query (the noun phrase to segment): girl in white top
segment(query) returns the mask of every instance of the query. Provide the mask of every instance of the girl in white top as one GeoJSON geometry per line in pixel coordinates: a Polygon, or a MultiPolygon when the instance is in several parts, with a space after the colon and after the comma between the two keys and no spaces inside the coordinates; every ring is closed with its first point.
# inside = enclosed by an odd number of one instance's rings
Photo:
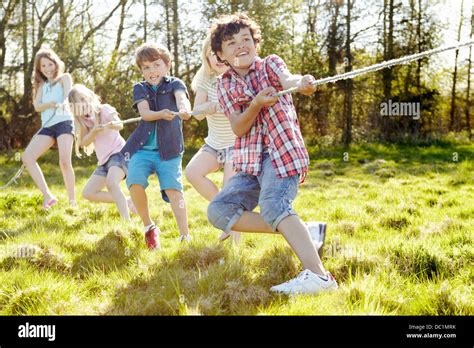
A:
{"type": "Polygon", "coordinates": [[[99,97],[94,92],[83,85],[75,84],[69,94],[69,100],[71,109],[75,117],[76,139],[75,151],[77,156],[81,158],[80,147],[89,156],[95,151],[98,161],[98,166],[89,179],[82,192],[83,198],[96,202],[115,203],[123,220],[130,220],[129,209],[133,209],[131,199],[127,200],[120,187],[120,182],[125,178],[127,171],[125,160],[120,151],[125,144],[125,139],[119,134],[124,125],[112,123],[120,120],[116,109],[107,104],[102,104],[99,97]],[[106,187],[108,191],[101,191],[106,187]]]}
{"type": "MultiPolygon", "coordinates": [[[[200,194],[210,202],[219,192],[219,189],[211,180],[206,177],[209,174],[217,171],[222,168],[224,169],[224,176],[223,180],[224,186],[235,173],[233,170],[233,149],[236,137],[233,132],[229,121],[220,108],[217,96],[217,77],[228,70],[228,66],[222,63],[218,62],[216,56],[211,52],[210,41],[210,37],[207,37],[203,44],[201,56],[202,58],[202,65],[193,79],[191,87],[196,93],[193,111],[203,112],[203,114],[194,117],[199,120],[207,119],[208,129],[208,135],[205,139],[205,145],[196,153],[187,166],[185,170],[185,175],[187,179],[200,194]]],[[[232,232],[233,239],[237,244],[240,240],[240,233],[232,232]]]]}
{"type": "Polygon", "coordinates": [[[76,208],[75,191],[75,177],[71,160],[73,141],[73,130],[72,115],[65,102],[72,84],[71,76],[64,73],[64,64],[52,50],[43,48],[35,56],[33,79],[33,104],[36,111],[41,113],[42,127],[40,131],[31,141],[25,150],[22,160],[36,185],[43,194],[43,209],[47,210],[57,203],[57,199],[50,191],[37,161],[41,156],[57,142],[59,154],[59,162],[71,207],[76,208]]]}

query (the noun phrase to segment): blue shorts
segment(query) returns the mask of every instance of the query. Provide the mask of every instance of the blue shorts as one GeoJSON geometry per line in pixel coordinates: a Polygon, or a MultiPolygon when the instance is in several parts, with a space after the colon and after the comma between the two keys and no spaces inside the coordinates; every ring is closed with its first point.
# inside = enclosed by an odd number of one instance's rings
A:
{"type": "Polygon", "coordinates": [[[292,208],[292,203],[296,197],[298,189],[299,175],[295,175],[283,178],[277,178],[276,173],[272,165],[268,152],[263,155],[263,164],[260,176],[251,175],[244,172],[240,172],[233,176],[208,206],[208,218],[212,225],[226,232],[230,231],[235,223],[239,220],[244,211],[252,211],[259,204],[261,217],[276,231],[279,224],[282,220],[291,215],[298,215],[292,208]]]}
{"type": "Polygon", "coordinates": [[[73,135],[74,133],[73,122],[71,121],[64,121],[59,123],[58,123],[51,126],[42,128],[38,134],[40,135],[44,135],[54,138],[52,139],[57,139],[60,135],[65,134],[69,134],[73,135]]]}
{"type": "Polygon", "coordinates": [[[111,167],[115,166],[118,167],[124,171],[125,175],[127,175],[127,168],[125,160],[123,154],[119,153],[112,154],[107,161],[107,162],[102,165],[98,166],[94,172],[93,171],[93,175],[96,175],[106,177],[111,167]]]}
{"type": "Polygon", "coordinates": [[[169,160],[161,161],[159,151],[139,150],[132,156],[128,165],[128,172],[126,182],[128,189],[131,185],[135,184],[139,185],[146,189],[148,185],[148,177],[154,173],[156,173],[159,181],[162,198],[167,202],[169,202],[169,198],[163,190],[172,189],[183,192],[182,177],[182,169],[181,165],[182,159],[182,154],[169,160]]]}

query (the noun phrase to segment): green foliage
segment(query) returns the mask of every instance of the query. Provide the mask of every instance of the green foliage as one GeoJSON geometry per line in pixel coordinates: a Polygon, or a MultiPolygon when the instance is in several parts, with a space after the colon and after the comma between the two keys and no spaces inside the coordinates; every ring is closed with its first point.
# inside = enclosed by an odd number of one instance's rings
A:
{"type": "MultiPolygon", "coordinates": [[[[0,98],[0,149],[23,148],[39,126],[39,117],[32,107],[31,89],[28,84],[31,73],[30,68],[35,51],[43,44],[55,49],[65,63],[67,72],[71,72],[75,82],[82,83],[91,88],[107,103],[115,107],[123,118],[135,117],[132,107],[132,88],[134,83],[143,79],[133,60],[133,52],[145,39],[143,16],[130,16],[131,13],[144,13],[143,3],[129,0],[124,2],[124,31],[119,31],[121,6],[101,25],[107,14],[86,2],[64,1],[64,12],[57,9],[47,24],[38,27],[52,5],[59,5],[55,0],[39,3],[27,3],[25,20],[18,5],[3,28],[6,40],[5,63],[0,59],[0,74],[5,83],[0,98]],[[26,37],[25,49],[20,45],[26,37]]],[[[206,0],[197,4],[189,0],[182,0],[178,2],[179,18],[169,18],[169,26],[178,25],[177,38],[167,31],[166,6],[171,6],[169,2],[148,2],[146,40],[160,42],[171,48],[174,57],[174,40],[177,40],[178,75],[189,86],[200,64],[201,43],[214,19],[223,14],[246,12],[261,26],[263,40],[259,54],[264,57],[274,53],[282,57],[291,72],[297,74],[311,74],[317,78],[344,72],[346,55],[344,46],[346,26],[346,9],[340,2],[307,0],[243,1],[206,0]],[[331,40],[333,22],[335,39],[331,40]]],[[[383,82],[381,73],[373,73],[355,78],[352,108],[352,136],[354,144],[382,140],[392,142],[408,142],[433,141],[446,135],[449,123],[451,70],[438,65],[437,57],[421,59],[419,72],[417,62],[392,68],[392,100],[403,102],[417,102],[421,104],[421,120],[414,120],[408,117],[394,117],[387,120],[389,131],[383,132],[380,104],[383,100],[383,82]]],[[[304,136],[310,144],[339,144],[345,127],[343,106],[346,85],[342,82],[320,86],[312,97],[294,94],[294,101],[304,136]]],[[[428,2],[422,2],[421,14],[417,2],[397,3],[394,19],[393,55],[398,57],[433,48],[441,44],[445,28],[439,20],[435,5],[428,2]]],[[[352,8],[351,19],[353,41],[351,46],[352,66],[356,69],[383,61],[383,5],[375,0],[368,3],[355,1],[352,8]]],[[[455,103],[457,131],[468,130],[465,111],[469,104],[472,125],[473,104],[466,97],[468,64],[461,60],[458,64],[458,86],[455,103]]],[[[206,123],[193,120],[184,123],[185,138],[193,146],[198,146],[207,133],[206,123]]],[[[395,174],[385,169],[379,174],[388,179],[395,174]]],[[[134,129],[134,125],[127,125],[123,135],[128,136],[134,129]]]]}

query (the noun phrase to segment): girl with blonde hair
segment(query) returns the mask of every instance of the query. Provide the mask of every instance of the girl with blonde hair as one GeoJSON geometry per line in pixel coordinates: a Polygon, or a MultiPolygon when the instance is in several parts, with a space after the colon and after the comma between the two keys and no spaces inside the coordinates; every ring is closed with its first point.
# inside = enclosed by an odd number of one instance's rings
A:
{"type": "MultiPolygon", "coordinates": [[[[228,70],[228,66],[218,61],[215,55],[211,50],[209,36],[204,40],[201,54],[202,64],[194,78],[191,87],[196,93],[194,105],[194,110],[203,113],[194,117],[200,121],[206,118],[208,126],[208,136],[204,139],[205,143],[190,161],[185,170],[186,178],[203,197],[210,201],[218,194],[219,188],[206,176],[223,168],[224,174],[223,181],[225,185],[230,178],[236,173],[233,170],[233,149],[236,137],[233,132],[229,121],[220,108],[217,96],[217,77],[228,70]]],[[[232,232],[233,238],[237,244],[240,240],[240,233],[232,232]]],[[[229,237],[225,235],[220,237],[222,239],[229,237]]]]}
{"type": "Polygon", "coordinates": [[[115,203],[122,218],[130,221],[129,209],[133,209],[131,200],[126,198],[120,187],[120,183],[125,177],[127,173],[127,167],[123,156],[120,152],[125,143],[119,131],[123,128],[116,109],[107,104],[102,104],[99,97],[93,91],[81,84],[76,84],[70,91],[68,99],[73,113],[76,130],[76,141],[75,151],[77,156],[81,157],[80,149],[82,148],[85,154],[89,156],[95,151],[98,161],[98,166],[84,187],[82,194],[85,199],[96,202],[115,203]],[[105,186],[108,191],[101,191],[105,186]]]}

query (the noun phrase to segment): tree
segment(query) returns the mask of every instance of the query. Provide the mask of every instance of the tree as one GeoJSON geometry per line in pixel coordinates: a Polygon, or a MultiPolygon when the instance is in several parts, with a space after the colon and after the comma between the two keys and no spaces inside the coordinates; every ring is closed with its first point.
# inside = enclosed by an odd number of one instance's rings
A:
{"type": "MultiPolygon", "coordinates": [[[[15,8],[19,0],[9,0],[6,7],[2,6],[2,10],[3,16],[0,20],[0,76],[3,76],[5,61],[7,50],[6,42],[7,26],[13,14],[15,8]]],[[[0,88],[4,88],[1,85],[0,88]]]]}
{"type": "MultiPolygon", "coordinates": [[[[472,46],[470,46],[469,49],[468,65],[467,76],[466,102],[465,107],[465,111],[466,127],[469,135],[469,139],[472,139],[472,136],[470,120],[471,96],[470,95],[471,81],[472,59],[472,46]]],[[[471,41],[473,37],[474,25],[474,2],[471,11],[471,22],[470,37],[471,41]]]]}
{"type": "MultiPolygon", "coordinates": [[[[353,90],[353,80],[348,78],[345,82],[344,94],[344,119],[343,138],[342,140],[344,145],[347,146],[351,143],[352,139],[352,112],[353,90]]],[[[345,46],[346,62],[346,67],[345,72],[349,72],[352,71],[351,35],[351,15],[352,5],[351,0],[346,0],[346,39],[345,46]]]]}
{"type": "MultiPolygon", "coordinates": [[[[459,130],[460,120],[455,120],[455,111],[456,107],[455,103],[456,95],[456,89],[458,69],[457,65],[458,63],[459,50],[455,50],[455,59],[453,71],[451,95],[450,113],[450,117],[449,130],[451,131],[455,130],[459,130]]],[[[464,0],[461,0],[461,4],[460,17],[458,29],[457,34],[457,40],[460,41],[461,37],[462,24],[463,20],[463,12],[464,0]]]]}

